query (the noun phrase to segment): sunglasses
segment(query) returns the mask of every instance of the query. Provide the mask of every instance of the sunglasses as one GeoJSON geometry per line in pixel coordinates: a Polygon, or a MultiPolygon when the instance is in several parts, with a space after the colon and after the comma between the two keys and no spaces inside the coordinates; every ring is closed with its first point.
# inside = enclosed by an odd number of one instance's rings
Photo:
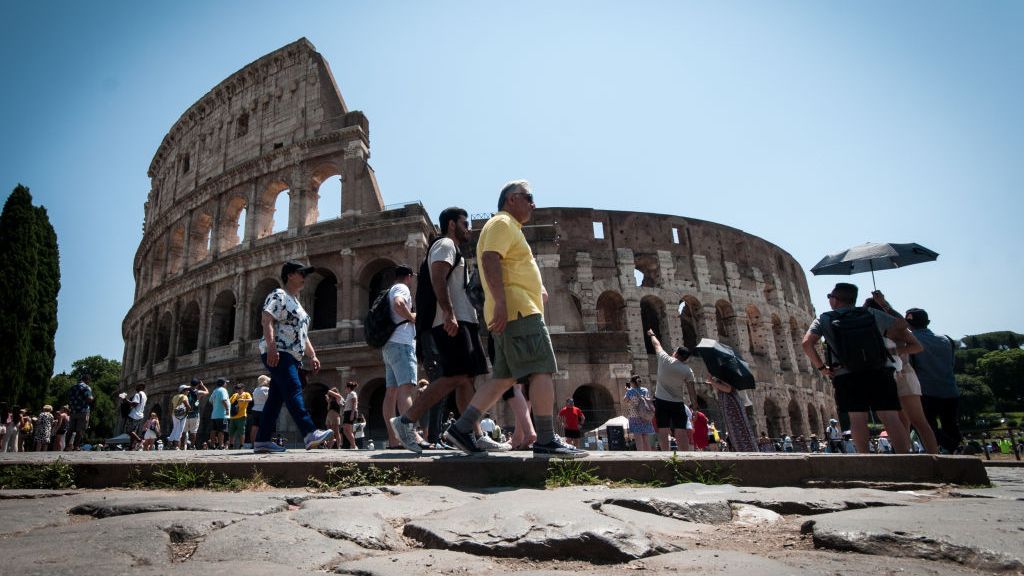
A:
{"type": "Polygon", "coordinates": [[[526,199],[530,204],[534,203],[534,198],[532,194],[533,193],[517,193],[516,196],[521,196],[526,199]]]}

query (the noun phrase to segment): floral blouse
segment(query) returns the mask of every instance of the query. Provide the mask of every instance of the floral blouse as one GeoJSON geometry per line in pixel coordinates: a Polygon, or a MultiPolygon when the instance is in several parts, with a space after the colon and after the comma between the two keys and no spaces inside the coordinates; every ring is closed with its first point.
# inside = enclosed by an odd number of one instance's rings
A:
{"type": "MultiPolygon", "coordinates": [[[[276,320],[274,329],[276,349],[281,353],[289,353],[297,360],[301,361],[307,340],[310,318],[297,299],[289,294],[285,290],[278,288],[269,294],[264,302],[263,311],[267,312],[276,320]]],[[[266,343],[262,337],[259,344],[261,355],[267,352],[266,343]]]]}

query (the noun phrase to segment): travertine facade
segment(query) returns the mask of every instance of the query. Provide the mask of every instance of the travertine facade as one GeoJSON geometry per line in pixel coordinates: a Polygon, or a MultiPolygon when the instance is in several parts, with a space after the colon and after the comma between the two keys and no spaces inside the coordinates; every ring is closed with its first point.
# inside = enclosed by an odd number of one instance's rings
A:
{"type": "MultiPolygon", "coordinates": [[[[316,267],[301,297],[313,320],[311,335],[325,369],[310,382],[307,395],[315,415],[323,413],[322,390],[353,377],[361,382],[360,394],[374,437],[382,437],[383,369],[378,352],[362,343],[362,323],[371,295],[390,284],[390,268],[396,263],[418,264],[436,227],[419,203],[386,208],[369,165],[369,124],[363,113],[347,109],[324,58],[303,38],[253,62],[218,85],[186,111],[165,136],[148,170],[153,184],[146,203],[144,236],[134,259],[135,301],[123,322],[125,388],[145,381],[154,409],[169,418],[168,401],[178,385],[197,375],[210,382],[220,375],[251,384],[262,370],[257,354],[260,308],[267,293],[278,285],[280,264],[291,257],[306,260],[316,267]],[[334,175],[341,178],[340,206],[324,206],[322,183],[334,175]],[[287,228],[275,207],[281,194],[287,194],[287,228]],[[327,208],[341,217],[320,220],[327,208]]],[[[655,365],[642,340],[643,327],[654,326],[668,347],[698,336],[722,337],[754,362],[760,382],[754,412],[759,426],[774,431],[816,432],[834,411],[829,386],[814,374],[799,350],[799,338],[812,317],[805,279],[796,262],[779,248],[735,229],[680,217],[567,208],[538,209],[530,236],[552,298],[547,313],[562,370],[556,380],[559,403],[571,393],[593,421],[617,413],[625,372],[650,373],[655,365]],[[683,322],[675,311],[681,299],[688,303],[683,322]],[[604,239],[594,239],[597,222],[602,224],[604,239]],[[633,270],[645,274],[638,287],[633,270]]]]}

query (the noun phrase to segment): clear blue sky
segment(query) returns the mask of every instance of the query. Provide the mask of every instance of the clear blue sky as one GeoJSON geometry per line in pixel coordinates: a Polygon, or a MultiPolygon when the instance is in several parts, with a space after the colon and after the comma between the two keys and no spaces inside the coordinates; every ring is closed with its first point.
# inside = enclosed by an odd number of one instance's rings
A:
{"type": "MultiPolygon", "coordinates": [[[[778,2],[476,2],[463,1],[269,2],[265,1],[51,2],[6,0],[0,9],[3,89],[0,93],[0,188],[5,196],[19,181],[30,187],[36,202],[47,207],[61,243],[62,269],[56,370],[67,370],[75,359],[94,354],[122,359],[121,320],[133,301],[132,265],[150,184],[145,172],[163,136],[183,111],[217,83],[255,59],[305,35],[327,59],[349,107],[365,111],[371,122],[372,159],[386,203],[421,199],[432,214],[455,202],[475,212],[490,211],[500,184],[516,176],[531,179],[540,206],[578,206],[679,214],[734,226],[780,245],[808,269],[827,253],[867,241],[918,242],[942,254],[937,262],[877,274],[878,285],[900,309],[918,305],[931,311],[934,329],[955,336],[1009,328],[1024,333],[1024,269],[1019,262],[1024,174],[1024,3],[1014,1],[778,2]]],[[[809,277],[814,305],[823,311],[827,291],[840,277],[809,277]]],[[[863,288],[870,288],[870,275],[851,277],[863,288]]]]}

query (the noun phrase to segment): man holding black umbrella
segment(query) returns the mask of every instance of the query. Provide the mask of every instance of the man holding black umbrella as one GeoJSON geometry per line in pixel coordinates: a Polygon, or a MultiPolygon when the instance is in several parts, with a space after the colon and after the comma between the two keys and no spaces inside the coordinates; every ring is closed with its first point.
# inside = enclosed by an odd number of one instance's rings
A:
{"type": "MultiPolygon", "coordinates": [[[[838,410],[849,412],[853,441],[858,453],[867,454],[869,435],[867,424],[869,411],[874,410],[885,426],[895,453],[909,453],[909,437],[899,418],[900,404],[894,377],[895,362],[887,353],[881,336],[886,335],[898,341],[908,326],[905,321],[876,310],[856,307],[858,289],[854,284],[838,283],[828,296],[831,311],[825,312],[812,323],[802,342],[802,347],[813,367],[832,379],[838,410]],[[821,338],[825,338],[831,352],[838,356],[827,363],[819,356],[816,346],[821,338]]],[[[895,350],[898,355],[903,352],[902,345],[895,350]]]]}

